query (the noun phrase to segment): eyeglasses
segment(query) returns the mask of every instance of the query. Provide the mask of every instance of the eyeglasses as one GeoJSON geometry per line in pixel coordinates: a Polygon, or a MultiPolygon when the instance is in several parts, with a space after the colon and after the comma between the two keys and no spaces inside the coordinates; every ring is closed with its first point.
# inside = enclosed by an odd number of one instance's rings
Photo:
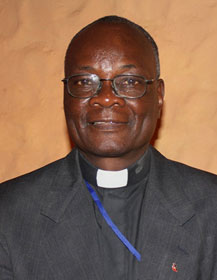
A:
{"type": "Polygon", "coordinates": [[[101,79],[95,74],[76,74],[62,80],[67,86],[68,93],[73,97],[84,99],[82,98],[89,98],[94,96],[98,94],[102,87],[102,82],[107,81],[112,81],[112,87],[116,96],[127,98],[139,98],[143,96],[146,92],[147,88],[147,84],[152,84],[156,79],[147,80],[144,76],[127,74],[123,75],[118,75],[111,79],[101,79]]]}

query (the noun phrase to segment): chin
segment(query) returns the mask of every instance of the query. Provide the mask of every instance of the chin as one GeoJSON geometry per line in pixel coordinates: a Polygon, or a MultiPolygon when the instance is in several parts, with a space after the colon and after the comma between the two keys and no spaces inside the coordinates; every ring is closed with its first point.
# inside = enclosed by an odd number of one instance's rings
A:
{"type": "Polygon", "coordinates": [[[87,149],[87,147],[83,149],[81,146],[81,148],[84,152],[90,154],[100,157],[120,157],[127,153],[128,150],[127,150],[125,146],[121,147],[120,145],[115,145],[114,143],[112,146],[110,142],[109,145],[106,145],[106,143],[102,144],[97,146],[93,145],[87,149]]]}
{"type": "Polygon", "coordinates": [[[102,150],[104,151],[100,150],[94,151],[94,154],[99,157],[111,158],[118,157],[122,157],[125,153],[126,152],[122,152],[119,150],[109,149],[111,150],[102,150]]]}

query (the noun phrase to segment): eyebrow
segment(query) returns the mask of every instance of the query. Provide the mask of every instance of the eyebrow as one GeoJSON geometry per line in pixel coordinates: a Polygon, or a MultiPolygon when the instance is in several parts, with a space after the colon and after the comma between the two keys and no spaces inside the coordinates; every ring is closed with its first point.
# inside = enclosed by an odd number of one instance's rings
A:
{"type": "Polygon", "coordinates": [[[136,66],[133,64],[125,64],[127,65],[123,65],[119,68],[123,69],[127,68],[128,69],[135,68],[136,70],[136,66]]]}
{"type": "MultiPolygon", "coordinates": [[[[137,67],[133,64],[128,64],[120,66],[120,69],[132,69],[132,68],[136,69],[137,67]]],[[[86,65],[88,66],[81,66],[80,65],[79,70],[94,70],[94,68],[90,66],[86,65]]]]}
{"type": "Polygon", "coordinates": [[[77,69],[82,70],[93,70],[94,68],[90,66],[81,66],[77,69]]]}

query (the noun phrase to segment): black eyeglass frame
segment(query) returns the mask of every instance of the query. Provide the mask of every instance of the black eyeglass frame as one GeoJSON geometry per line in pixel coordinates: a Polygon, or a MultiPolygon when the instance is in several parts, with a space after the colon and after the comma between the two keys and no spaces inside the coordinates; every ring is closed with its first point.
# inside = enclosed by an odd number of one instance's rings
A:
{"type": "Polygon", "coordinates": [[[111,81],[112,89],[114,90],[114,94],[118,97],[122,98],[133,99],[140,98],[144,96],[146,92],[148,83],[149,84],[151,84],[159,79],[159,78],[158,74],[157,77],[153,79],[147,80],[144,76],[140,75],[130,74],[122,74],[118,75],[111,79],[102,79],[97,75],[95,74],[85,73],[77,74],[75,74],[70,76],[70,77],[62,79],[61,81],[65,84],[67,85],[67,91],[69,95],[75,98],[84,99],[91,98],[97,95],[99,95],[98,94],[102,87],[102,82],[105,81],[111,81]],[[77,96],[73,95],[69,89],[68,84],[69,79],[76,76],[83,76],[85,75],[98,77],[99,81],[100,82],[98,87],[93,95],[86,97],[77,96]],[[141,96],[134,97],[126,96],[118,94],[117,90],[114,83],[114,80],[119,77],[128,77],[126,76],[131,76],[135,77],[142,78],[146,84],[145,90],[144,91],[141,95],[141,96]]]}

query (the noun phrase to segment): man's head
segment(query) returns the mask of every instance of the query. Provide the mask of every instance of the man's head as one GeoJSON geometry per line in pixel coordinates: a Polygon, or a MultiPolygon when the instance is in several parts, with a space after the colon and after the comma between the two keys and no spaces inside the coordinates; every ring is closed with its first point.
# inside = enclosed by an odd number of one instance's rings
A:
{"type": "MultiPolygon", "coordinates": [[[[163,102],[163,81],[159,79],[159,64],[157,47],[150,35],[140,27],[132,23],[125,19],[117,17],[107,17],[98,20],[86,27],[76,34],[70,44],[66,54],[65,65],[65,73],[66,79],[77,74],[79,78],[85,76],[85,80],[73,80],[77,88],[85,83],[90,87],[89,75],[94,74],[95,79],[104,79],[101,83],[101,87],[95,95],[84,98],[74,97],[69,94],[67,85],[65,83],[64,103],[66,118],[69,131],[72,140],[85,156],[94,164],[103,169],[111,169],[116,170],[124,168],[138,159],[144,152],[147,148],[155,129],[156,123],[159,117],[163,102]],[[120,87],[119,78],[112,82],[111,80],[120,75],[142,76],[141,80],[128,79],[121,82],[126,92],[125,96],[128,96],[128,89],[132,92],[130,97],[123,97],[118,95],[120,87]],[[137,98],[132,98],[133,89],[137,97],[139,93],[136,93],[137,88],[146,90],[137,98]],[[144,87],[144,80],[150,80],[152,81],[144,87]]],[[[87,87],[82,90],[85,93],[87,87]]],[[[76,88],[73,86],[72,91],[76,88]]]]}

